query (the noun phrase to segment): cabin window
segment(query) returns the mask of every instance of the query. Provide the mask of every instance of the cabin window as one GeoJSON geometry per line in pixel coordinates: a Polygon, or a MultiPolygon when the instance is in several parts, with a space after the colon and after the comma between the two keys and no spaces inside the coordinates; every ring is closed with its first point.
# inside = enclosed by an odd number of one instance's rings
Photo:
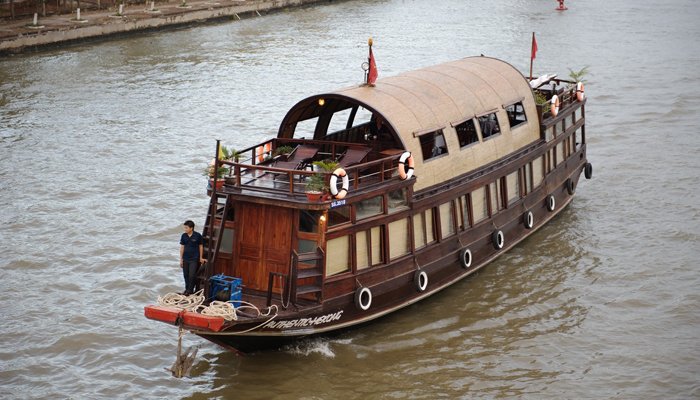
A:
{"type": "Polygon", "coordinates": [[[435,225],[433,208],[428,209],[424,212],[425,216],[425,220],[426,238],[428,244],[432,243],[436,241],[436,237],[434,227],[435,225]]]}
{"type": "Polygon", "coordinates": [[[326,248],[327,248],[326,255],[327,253],[326,262],[326,276],[330,276],[351,270],[350,269],[349,257],[350,253],[350,237],[346,235],[327,241],[326,248]]]}
{"type": "Polygon", "coordinates": [[[539,187],[543,180],[544,174],[544,156],[543,156],[536,159],[532,162],[532,166],[533,188],[539,187]]]}
{"type": "Polygon", "coordinates": [[[382,264],[384,258],[383,255],[383,243],[384,241],[382,231],[382,226],[377,226],[370,229],[370,241],[371,257],[372,265],[382,264]]]}
{"type": "Polygon", "coordinates": [[[328,132],[332,133],[345,130],[347,129],[347,125],[351,111],[351,108],[348,108],[344,110],[337,111],[332,115],[330,123],[329,122],[328,132]]]}
{"type": "Polygon", "coordinates": [[[470,218],[470,195],[465,195],[459,199],[460,205],[462,212],[461,211],[462,225],[462,231],[472,226],[470,218]]]}
{"type": "Polygon", "coordinates": [[[389,252],[390,260],[393,260],[410,252],[410,240],[409,219],[403,218],[388,224],[389,234],[389,252]]]}
{"type": "Polygon", "coordinates": [[[493,215],[504,208],[502,198],[502,192],[503,186],[502,188],[501,178],[490,184],[489,185],[490,208],[491,214],[489,215],[493,215]]]}
{"type": "Polygon", "coordinates": [[[317,248],[317,240],[301,239],[302,238],[298,239],[298,250],[297,248],[299,254],[304,253],[315,253],[317,248]]]}
{"type": "Polygon", "coordinates": [[[364,124],[369,123],[372,119],[373,113],[370,111],[362,107],[359,107],[354,118],[353,125],[353,127],[364,124]]]}
{"type": "Polygon", "coordinates": [[[500,134],[500,126],[495,112],[482,116],[478,117],[483,139],[485,140],[489,138],[500,134]]]}
{"type": "Polygon", "coordinates": [[[560,123],[560,128],[557,129],[557,135],[561,135],[565,133],[566,127],[566,119],[562,119],[560,123]]]}
{"type": "Polygon", "coordinates": [[[414,242],[415,249],[421,248],[426,245],[425,217],[424,213],[418,213],[413,215],[414,242]]]}
{"type": "Polygon", "coordinates": [[[389,213],[391,213],[408,208],[407,192],[407,188],[402,188],[404,189],[395,190],[388,193],[388,205],[389,213]]]}
{"type": "Polygon", "coordinates": [[[294,133],[293,138],[313,138],[315,133],[316,128],[318,121],[318,117],[314,117],[309,119],[297,122],[294,133]]]}
{"type": "Polygon", "coordinates": [[[318,222],[322,214],[322,213],[318,211],[300,210],[299,217],[299,232],[318,233],[319,229],[319,225],[318,222]]]}
{"type": "Polygon", "coordinates": [[[231,254],[233,252],[234,234],[234,229],[225,228],[222,236],[222,240],[220,246],[220,252],[225,253],[231,254]]]}
{"type": "Polygon", "coordinates": [[[552,140],[554,137],[554,130],[553,126],[549,126],[551,127],[546,128],[545,133],[545,139],[547,142],[552,140]]]}
{"type": "Polygon", "coordinates": [[[481,187],[470,193],[472,208],[472,218],[474,225],[481,221],[488,217],[488,211],[486,197],[486,192],[485,187],[481,187]]]}
{"type": "Polygon", "coordinates": [[[470,145],[479,142],[479,140],[475,124],[474,119],[470,119],[459,124],[454,127],[460,144],[460,148],[462,148],[470,145]]]}
{"type": "Polygon", "coordinates": [[[350,206],[346,205],[346,206],[331,208],[328,212],[328,227],[339,225],[345,223],[350,222],[350,206]]]}
{"type": "Polygon", "coordinates": [[[443,131],[442,129],[436,131],[424,134],[419,137],[422,152],[423,160],[426,160],[437,157],[444,154],[447,154],[447,149],[443,131]]]}
{"type": "Polygon", "coordinates": [[[512,204],[520,198],[520,184],[519,180],[518,171],[516,171],[506,176],[506,182],[508,198],[508,205],[512,204]]]}
{"type": "Polygon", "coordinates": [[[566,158],[566,155],[565,151],[566,151],[565,141],[561,141],[561,142],[557,144],[556,149],[557,147],[557,165],[562,163],[566,158]]]}
{"type": "Polygon", "coordinates": [[[382,214],[384,212],[383,201],[383,196],[377,196],[372,198],[361,201],[356,203],[356,215],[358,220],[376,215],[382,214]]]}
{"type": "Polygon", "coordinates": [[[439,207],[440,217],[441,233],[441,237],[444,238],[451,236],[455,234],[455,230],[453,212],[453,202],[449,200],[449,202],[441,204],[439,207]]]}
{"type": "Polygon", "coordinates": [[[532,162],[525,164],[523,168],[524,183],[524,194],[528,194],[532,192],[533,188],[532,181],[532,162]]]}
{"type": "Polygon", "coordinates": [[[356,266],[358,270],[367,268],[370,266],[369,251],[370,244],[368,231],[360,231],[355,234],[356,246],[356,252],[357,266],[356,266]]]}
{"type": "Polygon", "coordinates": [[[515,127],[528,121],[527,120],[524,108],[522,102],[520,102],[507,106],[505,109],[508,116],[509,123],[511,128],[515,127]]]}

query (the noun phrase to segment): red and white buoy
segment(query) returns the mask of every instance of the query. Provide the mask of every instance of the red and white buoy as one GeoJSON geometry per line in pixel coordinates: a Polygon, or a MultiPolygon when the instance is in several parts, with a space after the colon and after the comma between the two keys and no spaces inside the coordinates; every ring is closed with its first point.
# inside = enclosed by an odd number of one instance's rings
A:
{"type": "Polygon", "coordinates": [[[564,0],[558,0],[559,6],[555,9],[561,11],[569,9],[564,5],[564,0]]]}

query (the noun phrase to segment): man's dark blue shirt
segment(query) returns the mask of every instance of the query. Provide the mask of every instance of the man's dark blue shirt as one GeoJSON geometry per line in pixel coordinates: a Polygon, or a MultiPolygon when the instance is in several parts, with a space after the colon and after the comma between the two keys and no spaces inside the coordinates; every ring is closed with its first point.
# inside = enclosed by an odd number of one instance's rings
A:
{"type": "Polygon", "coordinates": [[[203,243],[203,239],[200,233],[194,231],[190,237],[184,232],[181,237],[180,244],[184,246],[183,261],[199,261],[200,257],[199,250],[199,246],[203,243]]]}

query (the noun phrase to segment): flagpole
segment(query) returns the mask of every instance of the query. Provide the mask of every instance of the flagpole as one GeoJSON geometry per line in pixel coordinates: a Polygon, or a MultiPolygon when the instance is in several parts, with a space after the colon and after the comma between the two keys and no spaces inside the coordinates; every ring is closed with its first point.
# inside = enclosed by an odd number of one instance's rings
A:
{"type": "Polygon", "coordinates": [[[535,40],[535,32],[532,33],[531,52],[530,72],[529,77],[530,75],[530,81],[532,81],[533,77],[533,60],[534,62],[533,52],[535,40]]]}

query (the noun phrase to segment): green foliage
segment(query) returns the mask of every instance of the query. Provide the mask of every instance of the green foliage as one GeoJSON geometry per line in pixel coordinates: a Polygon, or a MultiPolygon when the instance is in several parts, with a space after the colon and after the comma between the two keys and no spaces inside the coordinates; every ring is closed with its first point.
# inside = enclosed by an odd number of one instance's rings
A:
{"type": "Polygon", "coordinates": [[[282,146],[278,146],[273,152],[273,156],[277,156],[283,154],[288,154],[292,152],[294,148],[292,146],[284,145],[282,146]]]}
{"type": "Polygon", "coordinates": [[[588,74],[588,70],[589,66],[584,66],[581,70],[577,71],[575,71],[569,68],[569,77],[575,82],[581,82],[585,83],[586,82],[583,78],[584,76],[588,74]]]}
{"type": "MultiPolygon", "coordinates": [[[[216,173],[217,179],[221,179],[229,172],[229,168],[228,168],[224,166],[220,166],[216,171],[216,173]]],[[[204,169],[203,174],[203,175],[208,176],[208,177],[213,179],[214,177],[214,167],[215,166],[211,165],[204,169]]]]}
{"type": "Polygon", "coordinates": [[[233,161],[237,162],[240,156],[240,152],[238,152],[235,148],[231,147],[227,147],[222,145],[220,148],[220,152],[222,156],[221,158],[222,160],[233,161]]]}
{"type": "Polygon", "coordinates": [[[328,172],[334,172],[336,168],[337,170],[338,164],[338,162],[331,160],[325,159],[327,160],[318,161],[314,161],[313,164],[323,171],[328,172]]]}
{"type": "Polygon", "coordinates": [[[306,186],[306,192],[323,192],[327,191],[328,187],[325,181],[325,176],[322,174],[314,174],[307,179],[306,186]]]}
{"type": "Polygon", "coordinates": [[[544,113],[548,112],[550,108],[550,104],[546,97],[543,93],[539,91],[535,91],[535,98],[536,104],[542,106],[543,108],[543,113],[544,113]]]}

